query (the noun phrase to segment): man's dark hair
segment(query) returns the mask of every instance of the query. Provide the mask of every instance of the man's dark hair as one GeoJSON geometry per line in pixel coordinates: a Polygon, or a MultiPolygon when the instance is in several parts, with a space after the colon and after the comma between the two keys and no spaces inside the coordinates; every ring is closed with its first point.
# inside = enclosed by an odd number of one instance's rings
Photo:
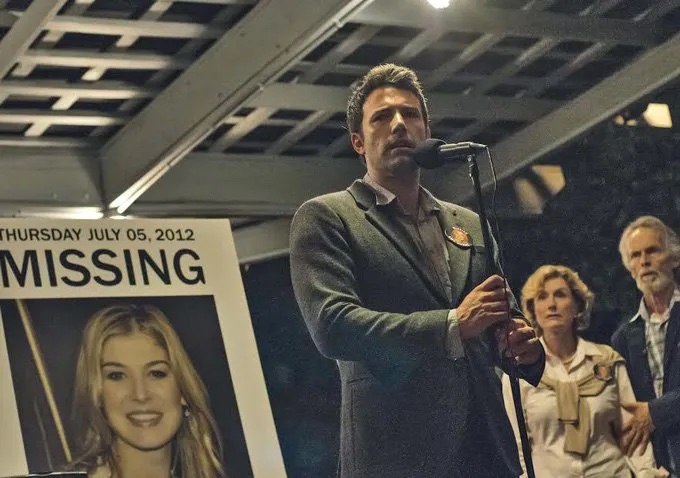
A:
{"type": "Polygon", "coordinates": [[[361,133],[363,114],[363,106],[370,93],[376,89],[383,87],[393,87],[411,92],[417,96],[419,100],[425,125],[429,125],[429,116],[426,99],[424,95],[422,86],[415,72],[407,67],[394,64],[383,64],[372,68],[360,81],[350,97],[347,106],[347,125],[350,133],[361,133]]]}

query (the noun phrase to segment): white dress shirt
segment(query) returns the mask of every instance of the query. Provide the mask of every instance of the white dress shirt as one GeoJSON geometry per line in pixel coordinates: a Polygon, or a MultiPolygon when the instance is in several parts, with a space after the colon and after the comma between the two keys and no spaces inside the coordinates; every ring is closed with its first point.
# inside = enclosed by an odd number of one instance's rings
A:
{"type": "MultiPolygon", "coordinates": [[[[565,425],[558,420],[557,399],[554,391],[544,386],[534,387],[524,381],[520,381],[523,410],[532,447],[533,464],[537,477],[564,478],[631,478],[630,465],[636,469],[636,478],[651,478],[657,475],[651,444],[642,455],[639,448],[631,459],[626,458],[617,444],[616,432],[630,415],[619,404],[636,401],[624,363],[617,363],[614,370],[615,379],[610,382],[599,395],[579,398],[587,401],[590,409],[590,427],[589,448],[585,456],[564,451],[565,435],[565,425]]],[[[600,354],[599,346],[579,338],[575,355],[566,368],[559,358],[550,353],[545,343],[541,337],[546,354],[545,374],[557,381],[578,381],[592,371],[596,362],[593,358],[600,354]]],[[[509,379],[505,374],[502,380],[505,406],[517,440],[521,463],[524,469],[524,464],[509,379]]]]}

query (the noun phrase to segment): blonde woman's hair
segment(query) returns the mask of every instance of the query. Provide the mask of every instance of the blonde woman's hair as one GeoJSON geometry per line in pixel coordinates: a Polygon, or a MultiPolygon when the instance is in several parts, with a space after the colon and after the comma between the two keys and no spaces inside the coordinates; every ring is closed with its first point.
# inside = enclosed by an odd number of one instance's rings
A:
{"type": "Polygon", "coordinates": [[[74,417],[77,423],[79,453],[71,466],[92,470],[105,463],[112,471],[114,476],[120,476],[120,471],[113,452],[114,433],[107,421],[101,406],[102,383],[101,356],[105,342],[111,337],[131,334],[139,332],[152,338],[168,355],[171,369],[188,410],[173,441],[174,453],[183,478],[213,478],[225,476],[222,461],[222,447],[219,433],[210,409],[208,393],[176,333],[163,312],[151,305],[136,305],[124,304],[107,307],[95,313],[89,320],[84,330],[77,364],[74,403],[74,417]]]}
{"type": "Polygon", "coordinates": [[[542,335],[542,330],[536,319],[534,305],[536,297],[547,281],[552,279],[561,278],[567,283],[574,297],[578,307],[578,311],[575,317],[574,324],[574,332],[584,330],[589,326],[593,303],[594,303],[594,295],[576,272],[568,267],[561,265],[543,265],[536,270],[527,280],[522,289],[521,296],[522,310],[538,334],[542,335]]]}

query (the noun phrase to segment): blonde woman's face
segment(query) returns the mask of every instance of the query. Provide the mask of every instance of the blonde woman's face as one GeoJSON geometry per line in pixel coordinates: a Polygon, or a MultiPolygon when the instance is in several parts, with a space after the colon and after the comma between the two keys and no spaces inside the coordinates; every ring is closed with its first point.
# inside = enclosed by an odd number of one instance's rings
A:
{"type": "Polygon", "coordinates": [[[102,352],[101,367],[103,381],[101,399],[105,415],[115,435],[117,446],[129,446],[139,450],[148,451],[159,449],[169,445],[181,425],[183,400],[175,378],[171,369],[167,352],[150,337],[142,333],[137,332],[132,334],[113,336],[105,341],[102,352]]]}
{"type": "Polygon", "coordinates": [[[568,284],[562,277],[547,280],[539,290],[534,300],[534,311],[538,324],[544,332],[550,330],[560,329],[571,332],[573,322],[578,311],[578,306],[571,290],[568,284]]]}

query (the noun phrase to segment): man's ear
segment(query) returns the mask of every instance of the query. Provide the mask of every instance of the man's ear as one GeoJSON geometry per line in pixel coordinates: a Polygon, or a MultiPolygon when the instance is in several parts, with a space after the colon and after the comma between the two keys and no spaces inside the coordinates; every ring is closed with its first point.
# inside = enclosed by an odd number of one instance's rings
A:
{"type": "Polygon", "coordinates": [[[350,138],[351,143],[353,148],[358,155],[363,156],[365,155],[365,151],[364,142],[361,134],[357,133],[351,133],[350,138]]]}
{"type": "Polygon", "coordinates": [[[431,136],[430,128],[429,125],[426,125],[426,139],[429,139],[431,136]]]}

